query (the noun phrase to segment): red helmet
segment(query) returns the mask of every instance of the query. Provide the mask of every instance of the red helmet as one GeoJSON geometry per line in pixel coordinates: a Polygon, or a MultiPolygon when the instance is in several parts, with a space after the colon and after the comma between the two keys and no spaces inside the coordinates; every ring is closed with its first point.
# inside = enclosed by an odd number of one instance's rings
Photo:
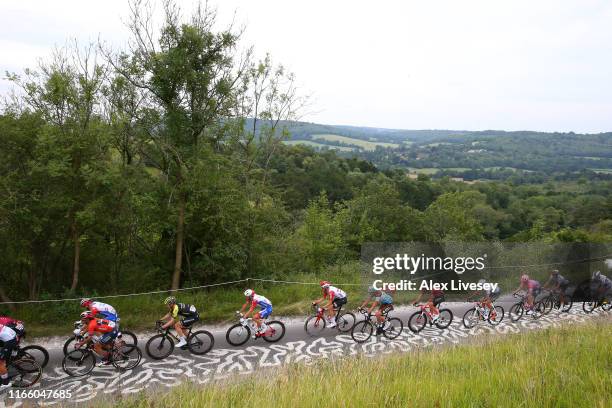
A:
{"type": "Polygon", "coordinates": [[[523,282],[528,282],[529,280],[529,276],[527,274],[523,274],[520,279],[522,283],[523,282]]]}
{"type": "Polygon", "coordinates": [[[82,307],[88,307],[93,301],[92,299],[88,298],[83,298],[82,300],[81,298],[80,305],[82,307]]]}

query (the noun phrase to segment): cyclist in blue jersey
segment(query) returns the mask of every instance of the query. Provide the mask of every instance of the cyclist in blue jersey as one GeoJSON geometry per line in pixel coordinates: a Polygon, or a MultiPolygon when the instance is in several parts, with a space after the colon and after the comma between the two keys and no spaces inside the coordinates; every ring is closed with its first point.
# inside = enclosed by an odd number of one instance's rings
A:
{"type": "Polygon", "coordinates": [[[363,302],[359,309],[364,309],[370,301],[371,303],[370,307],[367,312],[371,314],[374,309],[378,306],[378,309],[375,314],[377,321],[379,325],[384,321],[383,314],[388,309],[392,307],[393,303],[393,298],[389,293],[379,290],[372,286],[368,288],[368,292],[369,296],[363,302]]]}
{"type": "Polygon", "coordinates": [[[246,300],[240,311],[241,315],[249,305],[249,310],[241,316],[246,319],[253,313],[256,307],[260,308],[259,312],[253,314],[253,320],[257,327],[257,333],[255,333],[254,337],[266,331],[267,327],[263,321],[271,315],[272,311],[272,302],[265,297],[257,294],[251,289],[247,289],[244,293],[246,300]]]}

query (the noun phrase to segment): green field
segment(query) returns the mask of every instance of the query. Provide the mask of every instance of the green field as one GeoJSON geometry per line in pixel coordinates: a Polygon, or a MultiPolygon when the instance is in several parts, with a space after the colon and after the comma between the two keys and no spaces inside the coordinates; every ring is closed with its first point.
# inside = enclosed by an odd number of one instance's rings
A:
{"type": "Polygon", "coordinates": [[[355,151],[356,149],[344,146],[337,146],[318,143],[307,140],[292,140],[288,141],[284,141],[285,144],[290,145],[304,145],[313,147],[319,149],[323,149],[325,148],[348,152],[355,151]]]}
{"type": "Polygon", "coordinates": [[[121,401],[118,407],[163,407],[170,406],[215,407],[287,406],[312,407],[330,406],[339,407],[573,407],[609,407],[612,390],[612,351],[609,340],[612,335],[612,326],[607,320],[596,323],[581,324],[505,336],[483,335],[476,343],[387,356],[374,359],[359,357],[338,361],[320,361],[313,366],[297,365],[288,366],[271,375],[258,376],[197,387],[192,384],[184,385],[168,393],[151,396],[144,395],[121,401]]]}
{"type": "Polygon", "coordinates": [[[398,148],[400,144],[381,142],[377,142],[369,141],[337,135],[331,134],[313,134],[312,138],[316,140],[318,139],[330,141],[335,142],[339,142],[355,146],[364,149],[362,150],[374,151],[377,146],[388,148],[398,148]]]}

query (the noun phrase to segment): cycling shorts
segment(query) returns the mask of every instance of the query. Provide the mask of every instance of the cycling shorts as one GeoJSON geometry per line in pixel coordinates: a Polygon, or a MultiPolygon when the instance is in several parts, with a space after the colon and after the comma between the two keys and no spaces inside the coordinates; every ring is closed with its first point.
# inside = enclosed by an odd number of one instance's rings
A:
{"type": "Polygon", "coordinates": [[[337,309],[346,304],[347,304],[348,300],[347,296],[342,298],[334,298],[334,299],[332,303],[334,307],[335,308],[337,309]]]}
{"type": "Polygon", "coordinates": [[[6,342],[1,346],[0,347],[0,360],[2,360],[6,361],[10,357],[12,352],[17,346],[17,339],[15,338],[6,342]]]}
{"type": "Polygon", "coordinates": [[[264,319],[269,317],[271,315],[272,311],[272,306],[270,305],[266,307],[261,309],[258,313],[260,318],[264,319]]]}
{"type": "Polygon", "coordinates": [[[443,296],[437,296],[433,298],[432,302],[434,306],[434,307],[438,307],[445,299],[445,297],[443,296]]]}
{"type": "Polygon", "coordinates": [[[184,317],[181,321],[181,325],[184,327],[188,328],[189,327],[195,323],[200,320],[198,312],[184,317]]]}
{"type": "Polygon", "coordinates": [[[99,338],[99,343],[102,344],[106,344],[110,343],[116,338],[118,334],[118,329],[117,331],[116,329],[112,331],[104,334],[99,338]]]}

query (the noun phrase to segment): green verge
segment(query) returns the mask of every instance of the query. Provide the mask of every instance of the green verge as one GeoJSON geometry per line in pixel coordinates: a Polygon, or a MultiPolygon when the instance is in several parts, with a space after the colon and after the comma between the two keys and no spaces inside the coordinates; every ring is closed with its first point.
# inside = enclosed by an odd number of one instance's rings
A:
{"type": "Polygon", "coordinates": [[[302,407],[365,407],[369,406],[396,407],[607,407],[612,393],[612,348],[610,344],[612,326],[609,321],[600,321],[501,337],[487,336],[475,343],[376,358],[361,357],[335,361],[320,361],[312,366],[290,365],[273,374],[199,386],[187,384],[164,394],[144,394],[116,402],[115,406],[124,408],[177,406],[188,407],[247,407],[251,406],[302,407]]]}

